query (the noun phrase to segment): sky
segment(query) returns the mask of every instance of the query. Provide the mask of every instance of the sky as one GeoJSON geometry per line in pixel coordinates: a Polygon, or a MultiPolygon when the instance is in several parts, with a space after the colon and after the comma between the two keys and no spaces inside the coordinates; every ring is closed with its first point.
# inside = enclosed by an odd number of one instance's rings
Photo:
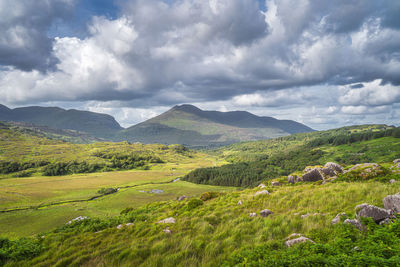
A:
{"type": "Polygon", "coordinates": [[[37,105],[79,109],[110,114],[124,127],[138,123],[161,113],[178,104],[189,103],[203,109],[224,111],[246,110],[257,115],[296,120],[318,130],[357,124],[380,123],[400,125],[400,0],[392,0],[161,0],[0,0],[0,103],[10,107],[37,105]]]}

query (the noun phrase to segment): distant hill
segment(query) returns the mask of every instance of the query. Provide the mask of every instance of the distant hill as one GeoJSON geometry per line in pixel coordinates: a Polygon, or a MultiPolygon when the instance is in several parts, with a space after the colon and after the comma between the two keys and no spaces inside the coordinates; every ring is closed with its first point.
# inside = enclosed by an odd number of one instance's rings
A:
{"type": "Polygon", "coordinates": [[[114,118],[110,115],[72,109],[68,110],[56,107],[43,107],[35,106],[10,109],[4,105],[0,105],[0,121],[4,121],[25,122],[34,124],[40,126],[45,126],[56,129],[73,130],[87,133],[95,137],[110,139],[119,131],[123,129],[114,118]]]}
{"type": "Polygon", "coordinates": [[[280,120],[270,117],[260,117],[245,111],[219,112],[217,111],[204,111],[192,105],[179,105],[160,115],[126,129],[119,132],[115,138],[119,140],[137,141],[145,143],[178,143],[190,146],[199,146],[222,145],[243,141],[260,140],[284,136],[296,133],[307,132],[314,130],[300,123],[289,120],[280,120]]]}

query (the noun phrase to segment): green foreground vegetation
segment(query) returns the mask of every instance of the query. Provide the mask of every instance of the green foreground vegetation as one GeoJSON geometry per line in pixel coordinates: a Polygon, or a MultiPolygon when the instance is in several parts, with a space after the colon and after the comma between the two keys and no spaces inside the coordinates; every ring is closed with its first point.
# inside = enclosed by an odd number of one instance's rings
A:
{"type": "Polygon", "coordinates": [[[400,167],[391,161],[400,157],[399,129],[382,125],[368,125],[321,132],[301,134],[270,140],[241,143],[205,153],[188,150],[181,146],[146,145],[123,143],[98,143],[87,145],[77,145],[8,132],[5,139],[3,131],[0,161],[21,162],[50,161],[48,165],[32,167],[32,177],[15,177],[17,172],[1,175],[0,186],[0,262],[6,266],[262,266],[400,266],[400,217],[389,224],[379,225],[367,218],[362,220],[367,230],[361,231],[348,224],[331,224],[332,219],[339,213],[345,212],[351,218],[355,217],[354,206],[365,202],[383,208],[383,198],[400,192],[400,167]],[[303,182],[288,184],[287,174],[300,175],[305,167],[322,165],[329,161],[341,162],[347,171],[355,164],[367,162],[379,163],[379,172],[365,176],[362,169],[340,174],[334,182],[303,182]],[[65,176],[45,176],[45,167],[63,162],[85,162],[89,164],[103,164],[110,169],[87,173],[67,172],[65,176]],[[314,241],[287,247],[285,242],[292,233],[300,233],[314,241]],[[125,169],[114,164],[122,160],[129,166],[130,155],[152,157],[143,160],[144,166],[131,166],[125,169]],[[260,210],[272,210],[272,214],[267,217],[260,216],[260,210]],[[268,190],[270,194],[255,196],[259,190],[268,190]],[[267,184],[266,189],[254,188],[260,182],[267,184]],[[86,216],[69,224],[65,223],[79,216],[86,216]],[[280,182],[280,186],[272,186],[271,180],[280,182]],[[171,217],[176,221],[160,222],[171,217]],[[180,201],[176,198],[184,195],[188,197],[180,201]],[[185,181],[175,179],[185,177],[185,181]]]}

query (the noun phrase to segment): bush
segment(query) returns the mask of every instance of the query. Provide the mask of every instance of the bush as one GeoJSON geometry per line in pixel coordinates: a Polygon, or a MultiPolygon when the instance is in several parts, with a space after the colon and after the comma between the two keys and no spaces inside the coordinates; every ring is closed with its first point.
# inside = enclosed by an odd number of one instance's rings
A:
{"type": "Polygon", "coordinates": [[[217,192],[205,192],[201,194],[200,198],[202,201],[206,201],[217,197],[221,195],[221,193],[217,192]]]}
{"type": "Polygon", "coordinates": [[[199,199],[195,198],[191,199],[190,199],[187,204],[187,208],[188,210],[192,210],[198,207],[199,206],[203,205],[203,201],[199,199]]]}
{"type": "Polygon", "coordinates": [[[117,189],[113,188],[101,188],[98,192],[99,194],[104,195],[115,193],[118,191],[117,189]]]}
{"type": "Polygon", "coordinates": [[[38,255],[42,252],[43,248],[40,241],[28,238],[22,238],[14,241],[10,241],[9,239],[4,238],[0,238],[0,265],[4,264],[8,261],[11,260],[15,261],[20,260],[24,260],[32,258],[38,255]]]}

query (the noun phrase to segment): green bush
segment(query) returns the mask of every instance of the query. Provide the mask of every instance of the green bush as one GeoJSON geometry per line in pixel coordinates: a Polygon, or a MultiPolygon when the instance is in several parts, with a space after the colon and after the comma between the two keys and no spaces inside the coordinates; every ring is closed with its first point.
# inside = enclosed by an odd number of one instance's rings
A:
{"type": "Polygon", "coordinates": [[[204,204],[202,200],[195,198],[191,199],[190,199],[187,204],[187,208],[188,210],[192,210],[204,204]]]}
{"type": "Polygon", "coordinates": [[[22,238],[14,241],[4,238],[0,238],[0,265],[4,264],[8,261],[11,260],[15,261],[20,260],[24,260],[32,258],[38,255],[42,252],[43,248],[40,241],[38,240],[27,238],[22,238]]]}

